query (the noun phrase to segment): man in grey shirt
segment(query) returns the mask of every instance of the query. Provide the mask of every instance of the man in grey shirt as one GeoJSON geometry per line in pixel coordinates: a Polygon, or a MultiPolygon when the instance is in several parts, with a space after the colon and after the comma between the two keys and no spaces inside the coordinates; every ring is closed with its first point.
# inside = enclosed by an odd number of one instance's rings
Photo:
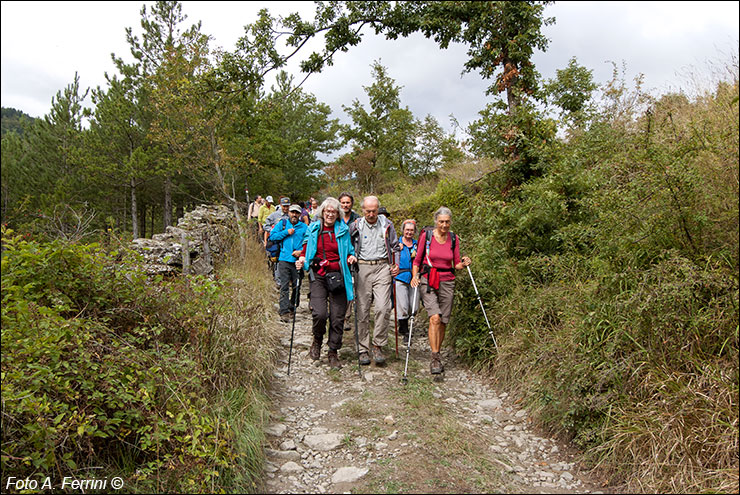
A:
{"type": "Polygon", "coordinates": [[[392,310],[392,279],[400,271],[395,261],[395,253],[401,250],[393,223],[387,217],[378,215],[379,201],[376,196],[366,196],[363,201],[362,205],[364,216],[350,223],[350,232],[358,260],[356,315],[358,321],[359,357],[360,365],[370,365],[370,351],[375,365],[383,365],[385,361],[382,348],[387,344],[389,321],[392,310]],[[375,306],[374,331],[371,345],[369,325],[370,307],[374,300],[375,306]]]}

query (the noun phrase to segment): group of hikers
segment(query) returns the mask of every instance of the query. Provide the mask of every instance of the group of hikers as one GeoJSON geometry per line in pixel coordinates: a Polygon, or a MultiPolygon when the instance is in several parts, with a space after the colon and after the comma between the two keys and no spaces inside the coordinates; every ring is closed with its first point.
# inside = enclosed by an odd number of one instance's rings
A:
{"type": "Polygon", "coordinates": [[[342,346],[343,332],[352,330],[352,311],[354,306],[359,365],[384,366],[386,359],[383,349],[387,344],[391,317],[397,322],[397,329],[408,349],[410,336],[409,319],[414,317],[421,301],[429,317],[428,334],[431,351],[430,374],[437,375],[444,371],[440,350],[452,309],[455,272],[470,265],[470,257],[461,257],[458,238],[450,231],[452,211],[442,206],[434,214],[434,226],[419,231],[415,219],[401,221],[399,238],[390,215],[375,196],[366,196],[361,203],[362,216],[354,211],[354,196],[344,191],[338,198],[328,197],[320,205],[313,197],[304,204],[292,203],[288,197],[281,197],[276,208],[272,197],[258,198],[250,205],[248,215],[268,256],[273,262],[275,279],[280,288],[279,314],[282,321],[289,322],[294,318],[302,279],[307,273],[309,282],[309,307],[311,311],[313,341],[308,354],[312,360],[319,361],[328,323],[328,362],[331,369],[341,369],[338,352],[342,346]],[[370,309],[374,304],[374,321],[372,336],[370,329],[370,309]]]}

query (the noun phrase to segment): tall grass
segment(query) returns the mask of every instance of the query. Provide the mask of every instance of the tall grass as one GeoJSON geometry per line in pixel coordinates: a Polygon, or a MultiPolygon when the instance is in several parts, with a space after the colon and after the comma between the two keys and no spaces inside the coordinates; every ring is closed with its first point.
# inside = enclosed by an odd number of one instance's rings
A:
{"type": "Polygon", "coordinates": [[[495,351],[469,279],[459,275],[448,342],[475,367],[488,370],[499,383],[522,398],[541,425],[582,447],[584,459],[615,483],[622,483],[635,492],[738,492],[738,268],[738,134],[738,86],[736,65],[733,79],[691,99],[680,93],[656,99],[618,84],[609,86],[607,97],[613,99],[592,122],[564,144],[545,175],[512,189],[493,173],[473,186],[441,181],[434,192],[407,205],[404,214],[429,215],[440,205],[453,206],[453,229],[461,236],[461,248],[473,257],[473,272],[499,345],[495,351]]]}

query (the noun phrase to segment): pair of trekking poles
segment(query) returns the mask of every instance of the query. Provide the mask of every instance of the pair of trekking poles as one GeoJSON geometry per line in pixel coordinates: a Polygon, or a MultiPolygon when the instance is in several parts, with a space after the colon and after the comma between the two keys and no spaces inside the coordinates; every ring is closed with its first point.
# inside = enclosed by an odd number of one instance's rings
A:
{"type": "MultiPolygon", "coordinates": [[[[401,381],[404,385],[408,383],[407,375],[413,329],[417,308],[415,306],[418,299],[418,284],[414,289],[412,309],[410,317],[408,340],[406,348],[406,356],[403,376],[401,381]]],[[[293,317],[290,346],[288,368],[287,374],[290,375],[290,371],[295,325],[295,317],[299,302],[301,281],[303,277],[303,271],[300,269],[298,281],[295,291],[295,298],[293,310],[293,317]]],[[[494,335],[478,289],[471,271],[470,266],[466,266],[467,270],[472,283],[492,340],[496,350],[498,350],[497,342],[494,335]]],[[[364,380],[361,369],[359,347],[358,325],[357,314],[355,309],[354,336],[358,359],[358,373],[361,380],[364,380]]],[[[351,269],[353,281],[354,299],[357,299],[356,279],[357,269],[356,265],[352,265],[351,269]]]]}
{"type": "MultiPolygon", "coordinates": [[[[410,316],[409,329],[408,342],[406,350],[406,358],[402,382],[404,385],[408,383],[407,374],[408,364],[410,352],[414,321],[415,319],[416,309],[412,307],[412,311],[410,316]]],[[[474,288],[478,301],[483,312],[486,323],[489,330],[489,334],[493,341],[495,349],[498,350],[497,343],[494,335],[483,304],[472,274],[472,272],[469,266],[466,266],[467,270],[474,288]]],[[[414,289],[413,299],[414,305],[418,299],[418,284],[414,289]]]]}

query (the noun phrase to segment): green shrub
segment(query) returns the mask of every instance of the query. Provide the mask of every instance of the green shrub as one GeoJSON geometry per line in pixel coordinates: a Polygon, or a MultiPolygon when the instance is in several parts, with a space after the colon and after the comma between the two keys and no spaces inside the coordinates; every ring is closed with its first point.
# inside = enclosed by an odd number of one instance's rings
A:
{"type": "MultiPolygon", "coordinates": [[[[134,261],[116,253],[106,253],[95,245],[28,242],[4,230],[2,264],[2,351],[3,441],[2,470],[19,478],[76,476],[96,465],[104,474],[124,477],[128,491],[212,492],[228,480],[242,491],[256,491],[255,478],[261,458],[253,447],[245,451],[245,422],[252,421],[259,425],[263,415],[224,419],[216,412],[230,384],[238,383],[251,399],[259,396],[251,391],[263,383],[272,355],[260,349],[273,341],[255,342],[250,349],[265,355],[233,369],[233,348],[223,344],[237,336],[236,329],[222,323],[237,320],[227,315],[234,304],[223,299],[224,290],[234,284],[229,278],[225,284],[198,277],[182,277],[165,281],[161,277],[147,278],[138,270],[134,261]]],[[[239,401],[238,410],[261,407],[257,398],[253,404],[239,401]]],[[[251,433],[252,442],[261,445],[261,436],[251,433]]],[[[251,300],[260,305],[258,287],[251,300]]],[[[239,301],[239,309],[250,311],[239,301]]]]}
{"type": "Polygon", "coordinates": [[[638,95],[633,101],[650,104],[650,112],[639,115],[631,109],[601,115],[590,128],[572,136],[545,174],[513,188],[492,176],[471,200],[472,218],[463,228],[466,246],[473,259],[472,270],[499,345],[495,350],[468,276],[459,274],[449,338],[457,353],[521,396],[542,425],[571,439],[610,477],[640,490],[662,492],[737,491],[738,407],[738,85],[722,84],[714,92],[691,101],[680,95],[655,101],[638,95]]]}

